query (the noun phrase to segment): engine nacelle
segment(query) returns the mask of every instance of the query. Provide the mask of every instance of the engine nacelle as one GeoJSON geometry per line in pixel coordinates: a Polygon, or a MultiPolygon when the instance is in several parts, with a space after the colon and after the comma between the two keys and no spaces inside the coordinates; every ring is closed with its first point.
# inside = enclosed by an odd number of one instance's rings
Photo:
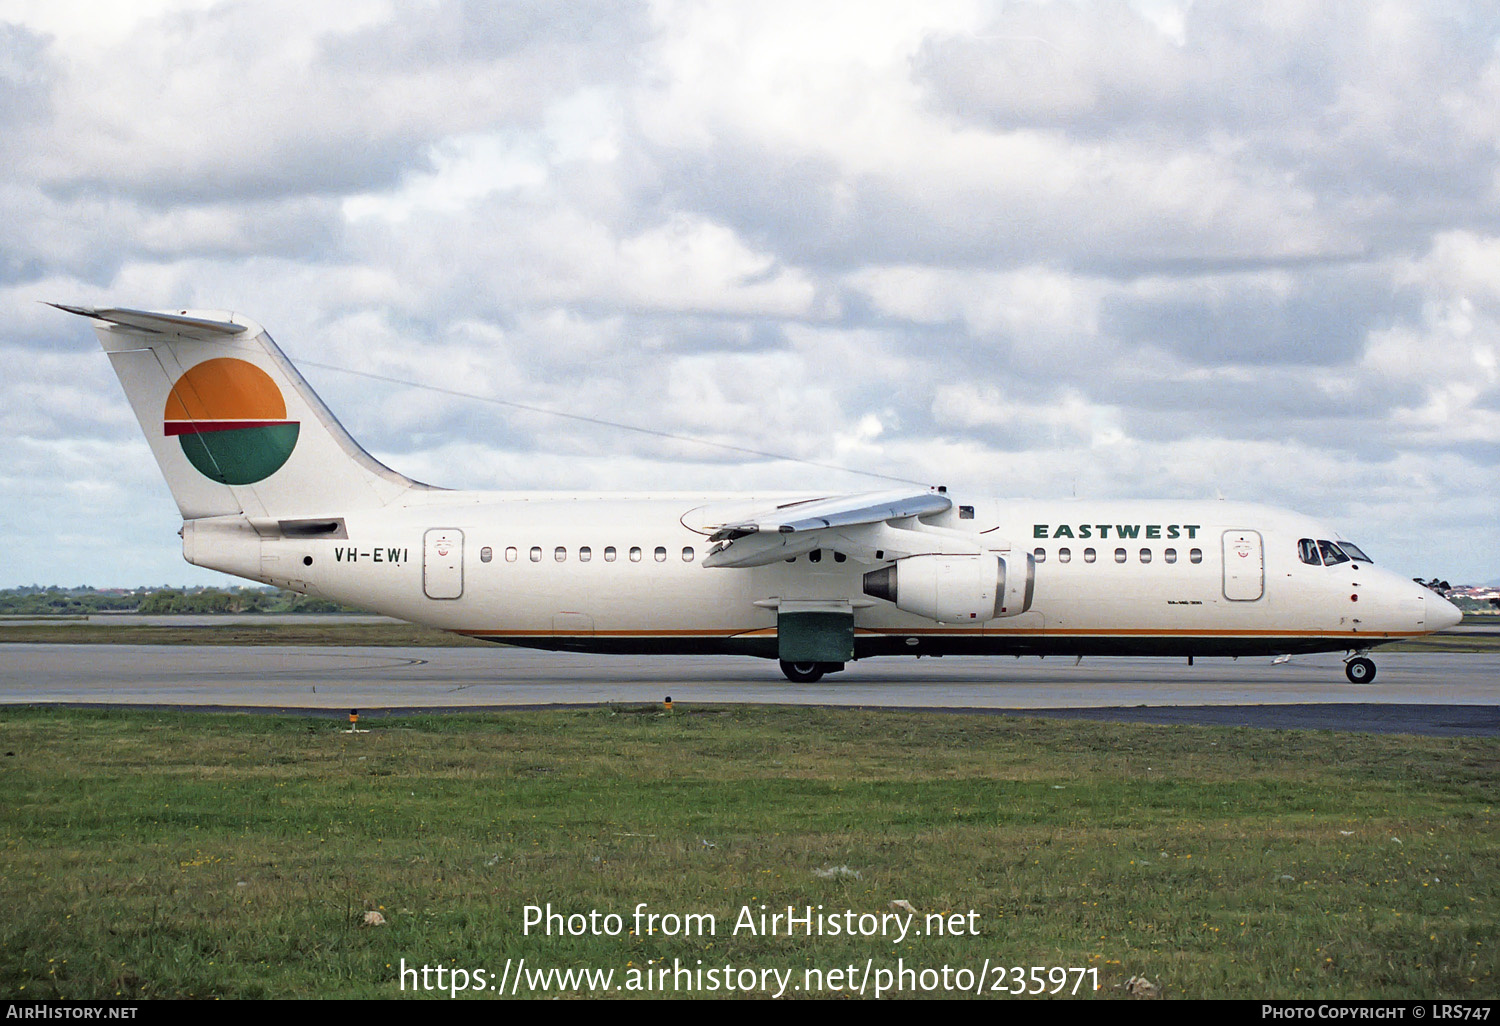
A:
{"type": "Polygon", "coordinates": [[[1032,553],[1003,557],[992,554],[957,555],[934,554],[905,557],[882,569],[864,574],[863,593],[894,603],[900,609],[941,622],[950,623],[978,622],[1020,614],[1030,608],[1034,591],[1035,563],[1032,553]]]}

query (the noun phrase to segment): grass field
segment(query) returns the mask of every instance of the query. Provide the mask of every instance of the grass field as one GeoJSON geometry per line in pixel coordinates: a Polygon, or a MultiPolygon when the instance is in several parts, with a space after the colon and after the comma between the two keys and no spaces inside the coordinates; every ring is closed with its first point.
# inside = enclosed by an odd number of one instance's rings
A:
{"type": "Polygon", "coordinates": [[[380,720],[354,736],[329,720],[133,711],[0,709],[0,899],[0,996],[25,997],[399,997],[401,964],[499,973],[524,956],[529,969],[614,969],[613,987],[665,965],[788,971],[794,988],[808,969],[968,968],[1015,965],[1096,969],[1100,996],[1123,996],[1127,978],[1145,975],[1168,997],[1490,997],[1500,991],[1500,847],[1494,826],[1500,742],[810,709],[679,709],[668,715],[653,707],[380,720]],[[979,935],[907,937],[758,936],[731,930],[743,906],[883,913],[898,899],[925,913],[958,913],[979,935]],[[560,913],[619,912],[621,936],[523,936],[523,907],[550,903],[560,913]],[[654,912],[716,916],[713,937],[628,932],[638,902],[654,912]],[[381,912],[385,925],[361,926],[367,911],[381,912]]]}

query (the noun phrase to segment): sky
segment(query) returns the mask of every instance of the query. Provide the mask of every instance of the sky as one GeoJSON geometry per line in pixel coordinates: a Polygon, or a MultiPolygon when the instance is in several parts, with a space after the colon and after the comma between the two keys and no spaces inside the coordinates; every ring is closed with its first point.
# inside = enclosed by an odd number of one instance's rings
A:
{"type": "Polygon", "coordinates": [[[395,470],[435,485],[487,489],[854,492],[889,484],[814,462],[947,485],[955,496],[1234,499],[1289,507],[1327,521],[1398,572],[1473,584],[1500,578],[1500,18],[1492,2],[1223,2],[521,2],[0,0],[0,586],[227,583],[181,560],[178,514],[91,329],[42,303],[239,310],[265,326],[305,375],[360,443],[395,470]],[[444,395],[423,384],[792,457],[777,460],[444,395]],[[382,383],[326,367],[366,371],[413,384],[382,383]]]}

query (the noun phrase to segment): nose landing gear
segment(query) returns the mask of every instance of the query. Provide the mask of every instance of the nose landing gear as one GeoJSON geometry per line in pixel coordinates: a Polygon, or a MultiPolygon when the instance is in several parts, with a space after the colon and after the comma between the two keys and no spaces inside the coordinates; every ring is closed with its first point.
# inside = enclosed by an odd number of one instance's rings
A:
{"type": "Polygon", "coordinates": [[[1376,677],[1376,667],[1373,661],[1368,658],[1361,656],[1346,661],[1345,672],[1347,679],[1354,684],[1368,684],[1376,677]]]}

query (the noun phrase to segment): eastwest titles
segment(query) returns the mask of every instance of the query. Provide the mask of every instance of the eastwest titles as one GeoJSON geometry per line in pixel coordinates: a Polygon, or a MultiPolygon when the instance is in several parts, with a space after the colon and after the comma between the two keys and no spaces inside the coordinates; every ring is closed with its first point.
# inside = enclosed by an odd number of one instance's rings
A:
{"type": "MultiPolygon", "coordinates": [[[[919,914],[912,912],[858,912],[851,910],[826,911],[823,905],[777,907],[742,905],[727,933],[734,936],[876,936],[890,938],[898,943],[910,936],[978,936],[978,911],[919,914]]],[[[630,914],[597,911],[565,913],[546,906],[527,905],[523,909],[523,933],[547,936],[619,936],[627,932],[637,936],[719,936],[720,918],[714,913],[655,912],[642,902],[630,914]]]]}
{"type": "Polygon", "coordinates": [[[1033,538],[1038,539],[1140,539],[1156,540],[1195,539],[1202,525],[1194,524],[1057,524],[1033,524],[1033,538]]]}

